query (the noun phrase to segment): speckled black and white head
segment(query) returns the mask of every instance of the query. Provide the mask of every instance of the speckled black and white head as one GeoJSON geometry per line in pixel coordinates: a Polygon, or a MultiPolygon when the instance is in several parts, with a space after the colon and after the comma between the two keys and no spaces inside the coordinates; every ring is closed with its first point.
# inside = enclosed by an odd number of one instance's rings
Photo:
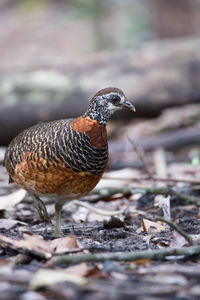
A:
{"type": "Polygon", "coordinates": [[[88,108],[88,109],[84,115],[89,117],[94,120],[96,120],[101,124],[106,125],[107,122],[111,115],[116,111],[125,108],[127,108],[133,111],[135,111],[135,107],[132,103],[128,101],[124,94],[120,89],[112,87],[108,87],[108,88],[103,89],[96,93],[93,97],[88,108]]]}

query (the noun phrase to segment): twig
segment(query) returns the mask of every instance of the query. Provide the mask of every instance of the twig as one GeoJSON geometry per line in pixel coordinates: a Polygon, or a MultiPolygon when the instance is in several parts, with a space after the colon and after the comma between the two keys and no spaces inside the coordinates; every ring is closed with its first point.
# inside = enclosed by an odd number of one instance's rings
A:
{"type": "Polygon", "coordinates": [[[137,147],[136,143],[131,139],[128,137],[129,142],[131,143],[135,150],[138,156],[142,162],[146,171],[150,178],[152,178],[152,176],[153,176],[151,171],[149,167],[146,162],[144,155],[144,154],[141,149],[137,147]]]}
{"type": "Polygon", "coordinates": [[[146,250],[134,252],[122,252],[108,253],[88,254],[66,255],[59,256],[54,259],[53,260],[53,265],[74,264],[82,263],[83,262],[94,262],[117,261],[134,261],[140,259],[144,259],[159,260],[169,256],[183,256],[187,257],[200,254],[200,245],[195,245],[197,246],[193,246],[185,248],[171,248],[155,250],[146,250]]]}
{"type": "Polygon", "coordinates": [[[164,218],[160,216],[156,216],[154,219],[155,221],[159,221],[163,222],[167,224],[172,228],[178,232],[178,233],[186,239],[189,244],[190,245],[192,246],[194,244],[192,238],[186,233],[178,226],[171,221],[164,218]]]}
{"type": "Polygon", "coordinates": [[[84,202],[85,201],[74,200],[72,201],[64,207],[69,207],[73,205],[74,205],[86,208],[87,209],[90,211],[100,215],[111,216],[119,215],[123,213],[124,211],[125,210],[121,210],[111,211],[105,210],[98,208],[95,207],[90,205],[89,204],[84,202]]]}
{"type": "Polygon", "coordinates": [[[118,180],[137,181],[147,180],[160,181],[166,182],[179,183],[179,182],[193,184],[199,184],[200,186],[200,180],[191,179],[175,178],[162,178],[155,176],[144,176],[139,178],[137,177],[124,178],[120,177],[112,177],[104,175],[103,178],[104,179],[118,180]]]}
{"type": "Polygon", "coordinates": [[[177,178],[162,178],[154,176],[152,178],[148,178],[156,181],[172,182],[177,183],[181,182],[183,183],[196,184],[200,184],[200,180],[196,179],[198,180],[192,179],[183,179],[179,178],[181,179],[177,178]]]}
{"type": "Polygon", "coordinates": [[[186,202],[196,205],[198,207],[200,207],[200,203],[199,199],[200,201],[199,197],[192,196],[182,193],[173,190],[173,195],[186,202]]]}
{"type": "Polygon", "coordinates": [[[142,194],[153,194],[158,195],[160,194],[166,196],[170,194],[177,197],[186,202],[189,203],[196,205],[198,207],[200,207],[200,203],[199,198],[181,193],[178,192],[172,189],[170,189],[166,187],[159,188],[157,187],[150,188],[142,187],[134,188],[136,187],[127,187],[123,188],[106,188],[99,190],[95,190],[90,193],[93,194],[97,194],[103,196],[101,197],[106,197],[111,196],[118,193],[127,194],[131,194],[129,195],[141,193],[142,194]]]}
{"type": "Polygon", "coordinates": [[[118,193],[127,194],[139,194],[137,193],[145,194],[149,193],[167,195],[171,192],[170,191],[168,188],[156,188],[136,187],[124,187],[120,188],[105,188],[98,190],[97,189],[92,191],[91,193],[92,195],[97,194],[103,196],[111,196],[118,193]]]}

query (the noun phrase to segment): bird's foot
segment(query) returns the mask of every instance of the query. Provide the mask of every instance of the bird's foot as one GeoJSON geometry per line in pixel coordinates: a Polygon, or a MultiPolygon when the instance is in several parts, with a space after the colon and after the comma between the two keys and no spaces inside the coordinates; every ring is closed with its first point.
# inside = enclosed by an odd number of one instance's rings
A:
{"type": "Polygon", "coordinates": [[[60,218],[59,221],[57,218],[57,220],[54,232],[53,231],[53,236],[56,237],[64,237],[65,235],[64,234],[61,230],[60,222],[60,218]]]}
{"type": "Polygon", "coordinates": [[[53,233],[53,237],[65,237],[64,233],[60,230],[62,229],[58,229],[56,227],[53,233]]]}
{"type": "Polygon", "coordinates": [[[34,195],[33,196],[34,202],[37,210],[40,217],[45,223],[49,223],[52,224],[51,220],[48,214],[45,204],[43,202],[38,196],[34,195]]]}

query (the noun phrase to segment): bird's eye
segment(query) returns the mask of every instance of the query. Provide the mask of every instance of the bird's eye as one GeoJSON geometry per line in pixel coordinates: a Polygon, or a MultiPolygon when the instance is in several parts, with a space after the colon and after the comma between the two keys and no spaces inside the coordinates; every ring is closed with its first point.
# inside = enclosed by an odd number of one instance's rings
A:
{"type": "Polygon", "coordinates": [[[121,100],[121,99],[118,95],[114,95],[111,99],[112,103],[115,105],[119,104],[121,100]]]}

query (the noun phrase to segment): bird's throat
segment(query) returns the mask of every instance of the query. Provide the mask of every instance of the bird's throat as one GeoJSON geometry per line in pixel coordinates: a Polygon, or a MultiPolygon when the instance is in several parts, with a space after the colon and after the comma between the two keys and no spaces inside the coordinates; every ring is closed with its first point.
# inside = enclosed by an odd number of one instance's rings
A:
{"type": "Polygon", "coordinates": [[[94,120],[98,122],[98,123],[102,125],[106,125],[106,124],[110,117],[112,113],[109,111],[105,105],[98,105],[98,103],[94,102],[92,103],[91,103],[88,109],[84,115],[82,116],[84,117],[88,117],[92,120],[94,120]]]}

